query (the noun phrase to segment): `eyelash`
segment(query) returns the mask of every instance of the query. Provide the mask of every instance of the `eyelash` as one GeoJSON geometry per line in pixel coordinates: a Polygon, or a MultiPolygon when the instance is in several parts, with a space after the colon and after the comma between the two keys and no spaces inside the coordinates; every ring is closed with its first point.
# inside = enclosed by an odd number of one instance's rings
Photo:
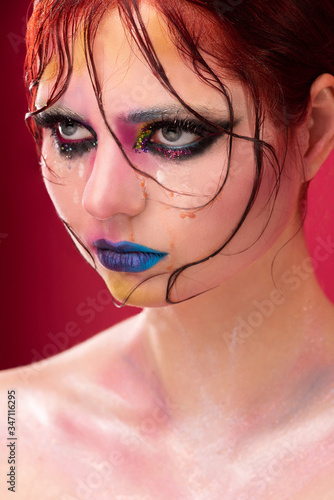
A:
{"type": "MultiPolygon", "coordinates": [[[[142,129],[132,149],[139,153],[144,152],[163,157],[169,160],[186,160],[193,156],[202,154],[224,133],[214,126],[211,127],[195,120],[181,119],[176,119],[172,120],[164,120],[148,124],[142,129]],[[150,141],[154,134],[163,128],[170,129],[178,129],[182,132],[192,133],[198,135],[200,139],[190,144],[181,146],[174,146],[157,143],[150,141]]],[[[226,123],[219,126],[226,129],[230,129],[230,124],[226,123]]]]}
{"type": "Polygon", "coordinates": [[[46,113],[41,116],[36,115],[35,120],[38,126],[45,129],[49,129],[59,154],[69,160],[74,159],[92,151],[93,149],[97,149],[98,143],[97,137],[94,131],[90,128],[71,118],[56,114],[52,115],[46,113]],[[92,134],[92,138],[88,138],[80,140],[65,140],[60,136],[59,129],[61,125],[69,126],[70,125],[75,125],[82,129],[85,129],[92,134]]]}
{"type": "MultiPolygon", "coordinates": [[[[164,158],[168,160],[174,160],[183,161],[204,153],[216,140],[224,134],[223,130],[231,130],[231,124],[228,122],[220,123],[216,127],[204,124],[198,120],[180,119],[176,118],[171,120],[162,120],[147,124],[141,129],[137,138],[133,146],[133,150],[138,153],[150,153],[164,158]],[[173,146],[151,141],[154,134],[163,128],[170,129],[177,129],[182,133],[186,132],[198,135],[199,139],[190,144],[179,146],[173,146]]],[[[92,128],[64,115],[44,112],[43,115],[35,117],[36,124],[42,128],[49,129],[59,154],[69,160],[81,157],[86,154],[97,148],[98,142],[96,134],[92,128]],[[85,129],[92,134],[92,138],[73,141],[68,140],[66,141],[60,136],[59,129],[59,125],[76,125],[80,128],[85,129]]]]}
{"type": "Polygon", "coordinates": [[[77,141],[64,141],[64,139],[60,137],[59,132],[55,126],[51,131],[54,140],[58,150],[61,155],[66,157],[66,159],[70,160],[78,157],[82,157],[83,155],[90,152],[94,149],[97,149],[98,144],[97,139],[85,139],[77,141]]]}

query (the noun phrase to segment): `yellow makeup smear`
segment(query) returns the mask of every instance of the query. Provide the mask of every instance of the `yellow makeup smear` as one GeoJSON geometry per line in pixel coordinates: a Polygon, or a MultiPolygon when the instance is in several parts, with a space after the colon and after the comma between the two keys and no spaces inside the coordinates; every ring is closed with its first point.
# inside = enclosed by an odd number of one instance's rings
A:
{"type": "Polygon", "coordinates": [[[179,61],[180,57],[176,47],[172,42],[168,34],[168,29],[166,24],[162,18],[156,10],[143,2],[141,9],[141,13],[149,34],[154,46],[158,53],[159,59],[165,64],[170,64],[177,58],[179,61]]]}
{"type": "MultiPolygon", "coordinates": [[[[84,46],[84,30],[85,29],[81,28],[80,32],[75,40],[74,49],[74,55],[73,70],[76,72],[81,72],[86,66],[86,62],[84,46]]],[[[50,63],[46,67],[43,73],[42,78],[43,81],[47,81],[54,80],[57,76],[59,68],[58,60],[55,54],[51,59],[50,63]]]]}
{"type": "Polygon", "coordinates": [[[74,72],[82,73],[86,68],[87,66],[85,53],[84,34],[84,30],[85,29],[81,28],[80,32],[75,41],[74,50],[74,57],[73,68],[74,72]]]}
{"type": "MultiPolygon", "coordinates": [[[[112,10],[111,14],[105,16],[100,25],[98,31],[101,38],[97,38],[95,45],[95,60],[97,67],[100,67],[108,65],[111,70],[113,77],[113,84],[115,88],[122,83],[126,75],[129,64],[137,58],[143,59],[135,44],[124,30],[123,24],[120,20],[117,10],[112,10]]],[[[168,28],[162,17],[156,9],[145,2],[142,2],[140,7],[141,15],[158,56],[165,68],[174,68],[176,61],[180,61],[180,57],[177,49],[171,40],[168,32],[168,28]]],[[[134,90],[132,87],[128,92],[134,101],[140,100],[135,94],[134,90]]],[[[153,85],[155,89],[155,79],[153,79],[153,85]]],[[[137,79],[133,83],[138,84],[137,79]]]]}
{"type": "MultiPolygon", "coordinates": [[[[109,291],[116,300],[121,303],[127,298],[133,288],[134,287],[141,282],[141,278],[135,279],[122,273],[114,273],[109,277],[103,277],[109,291]]],[[[163,305],[161,303],[157,304],[157,299],[161,293],[161,287],[152,281],[150,281],[149,288],[145,287],[145,283],[139,286],[130,296],[126,303],[126,304],[130,306],[146,307],[163,305]]]]}
{"type": "MultiPolygon", "coordinates": [[[[50,63],[44,69],[39,87],[38,96],[36,100],[36,108],[39,109],[43,107],[47,104],[48,100],[59,71],[59,65],[57,56],[55,54],[51,59],[50,63]]],[[[84,47],[84,32],[82,28],[75,41],[74,50],[74,54],[73,69],[75,73],[81,73],[87,68],[84,47]]],[[[65,73],[62,80],[65,81],[66,75],[66,67],[65,69],[65,73]]]]}
{"type": "Polygon", "coordinates": [[[57,76],[59,68],[58,62],[56,56],[53,56],[50,62],[46,67],[43,73],[42,78],[43,81],[47,81],[54,80],[57,76]]]}
{"type": "Polygon", "coordinates": [[[130,280],[124,279],[121,278],[118,273],[113,273],[112,277],[105,278],[106,284],[110,292],[117,301],[123,302],[127,296],[134,285],[129,283],[130,280]]]}
{"type": "Polygon", "coordinates": [[[59,69],[58,61],[56,56],[53,56],[50,62],[46,67],[44,71],[39,85],[38,92],[35,104],[36,109],[40,109],[44,107],[47,103],[52,90],[53,85],[57,77],[59,69]]]}

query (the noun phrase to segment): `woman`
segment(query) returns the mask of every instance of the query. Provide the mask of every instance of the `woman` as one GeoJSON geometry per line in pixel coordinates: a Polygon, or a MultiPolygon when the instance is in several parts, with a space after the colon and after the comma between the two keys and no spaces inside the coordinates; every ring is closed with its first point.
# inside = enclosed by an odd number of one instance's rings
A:
{"type": "MultiPolygon", "coordinates": [[[[116,302],[145,308],[142,313],[73,349],[30,368],[33,378],[20,369],[3,373],[1,382],[3,389],[16,388],[9,401],[18,395],[19,499],[97,499],[334,499],[334,381],[334,312],[315,280],[312,264],[333,253],[333,241],[321,240],[312,257],[308,254],[302,229],[308,185],[334,146],[334,107],[333,6],[327,1],[316,7],[309,1],[244,2],[206,1],[82,1],[38,0],[29,24],[27,67],[30,109],[27,119],[37,143],[45,185],[57,211],[79,251],[103,278],[116,302]]],[[[15,483],[15,469],[8,478],[15,483]]]]}

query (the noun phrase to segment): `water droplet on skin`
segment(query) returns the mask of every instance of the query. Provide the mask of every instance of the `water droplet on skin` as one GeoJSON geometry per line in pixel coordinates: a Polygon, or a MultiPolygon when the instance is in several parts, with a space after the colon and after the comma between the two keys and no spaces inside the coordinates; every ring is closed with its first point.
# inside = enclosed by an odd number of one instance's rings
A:
{"type": "Polygon", "coordinates": [[[165,180],[165,176],[164,172],[163,172],[159,170],[156,175],[157,181],[162,184],[163,184],[164,180],[165,180]]]}
{"type": "Polygon", "coordinates": [[[78,168],[78,174],[80,178],[82,178],[84,174],[84,164],[82,163],[81,162],[78,168]]]}
{"type": "Polygon", "coordinates": [[[43,167],[45,167],[46,169],[47,164],[46,159],[47,161],[47,155],[45,155],[45,156],[41,158],[40,162],[40,166],[43,167]]]}
{"type": "Polygon", "coordinates": [[[79,189],[75,188],[73,194],[73,200],[74,204],[79,204],[80,201],[79,196],[78,190],[79,189]]]}
{"type": "Polygon", "coordinates": [[[181,218],[183,219],[188,218],[192,218],[192,219],[196,218],[196,214],[192,213],[186,213],[182,212],[180,215],[181,218]]]}

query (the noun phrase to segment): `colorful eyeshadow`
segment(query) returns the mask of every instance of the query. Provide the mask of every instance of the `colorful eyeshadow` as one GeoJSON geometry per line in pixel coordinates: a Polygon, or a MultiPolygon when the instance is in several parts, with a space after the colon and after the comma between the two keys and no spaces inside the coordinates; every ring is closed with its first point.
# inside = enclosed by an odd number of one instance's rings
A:
{"type": "MultiPolygon", "coordinates": [[[[223,134],[217,128],[208,126],[196,120],[180,119],[177,118],[173,120],[166,120],[154,122],[150,124],[146,124],[140,131],[133,148],[136,153],[149,153],[160,156],[168,160],[177,161],[185,160],[192,156],[203,153],[223,134]],[[157,131],[167,130],[173,131],[177,130],[181,133],[177,135],[177,142],[184,133],[192,134],[197,139],[180,146],[173,146],[173,144],[167,144],[156,142],[152,139],[157,131]]],[[[166,142],[172,142],[166,138],[166,142]]]]}
{"type": "Polygon", "coordinates": [[[147,144],[152,132],[152,127],[144,127],[141,131],[134,146],[135,151],[139,153],[143,152],[147,153],[149,150],[147,146],[147,144]]]}

